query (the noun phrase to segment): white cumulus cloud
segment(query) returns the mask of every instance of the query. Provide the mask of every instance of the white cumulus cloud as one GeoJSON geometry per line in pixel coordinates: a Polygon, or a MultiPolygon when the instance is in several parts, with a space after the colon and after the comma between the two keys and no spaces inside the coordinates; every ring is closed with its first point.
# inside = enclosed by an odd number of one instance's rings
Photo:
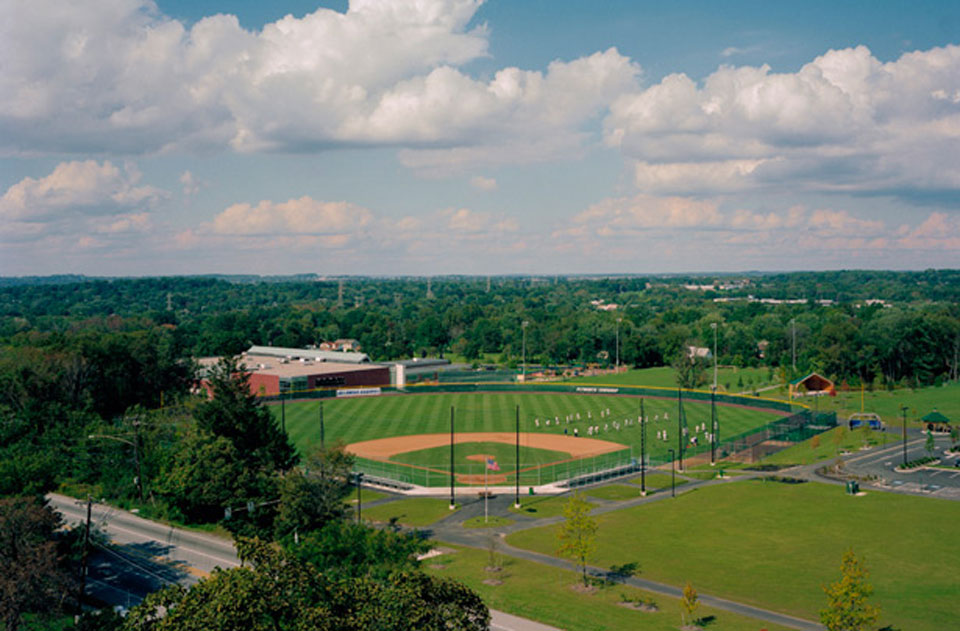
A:
{"type": "Polygon", "coordinates": [[[233,204],[214,217],[211,228],[215,234],[225,235],[349,235],[366,227],[372,221],[372,213],[367,209],[352,203],[317,201],[308,196],[283,202],[261,201],[255,206],[245,203],[233,204]]]}
{"type": "Polygon", "coordinates": [[[907,53],[889,64],[878,61],[865,46],[828,52],[793,73],[772,73],[769,67],[722,67],[699,83],[683,74],[668,75],[655,85],[616,100],[605,122],[606,140],[635,162],[636,185],[644,191],[662,193],[719,192],[761,187],[793,189],[907,194],[960,188],[960,103],[951,97],[960,92],[960,45],[907,53]]]}
{"type": "MultiPolygon", "coordinates": [[[[314,151],[347,145],[384,145],[438,151],[483,147],[479,160],[500,148],[497,160],[517,154],[502,147],[509,144],[537,146],[545,135],[577,139],[581,127],[622,93],[636,89],[638,67],[613,49],[570,61],[554,61],[544,73],[504,67],[491,80],[477,80],[458,68],[487,54],[487,26],[471,26],[481,0],[352,0],[345,14],[322,8],[301,18],[288,16],[257,31],[244,30],[233,15],[214,15],[187,26],[160,13],[151,0],[92,0],[82,3],[34,0],[0,4],[0,149],[9,152],[120,152],[136,154],[175,150],[314,151]]],[[[434,164],[446,158],[427,153],[419,162],[434,164]]]]}
{"type": "Polygon", "coordinates": [[[18,221],[48,221],[73,215],[105,215],[116,214],[139,208],[149,208],[166,196],[165,192],[153,187],[139,184],[141,175],[134,165],[128,164],[122,169],[108,161],[101,163],[91,160],[59,163],[49,175],[38,179],[27,177],[10,187],[0,199],[0,218],[18,221]]]}

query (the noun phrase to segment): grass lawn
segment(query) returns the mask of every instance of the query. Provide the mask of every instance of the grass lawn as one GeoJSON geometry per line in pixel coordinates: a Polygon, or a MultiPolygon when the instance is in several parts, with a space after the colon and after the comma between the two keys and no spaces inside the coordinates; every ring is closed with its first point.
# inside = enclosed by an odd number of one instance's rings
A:
{"type": "MultiPolygon", "coordinates": [[[[516,470],[516,450],[515,445],[488,442],[458,443],[455,449],[454,471],[459,473],[483,475],[485,468],[485,462],[477,459],[469,460],[470,456],[482,455],[493,456],[503,472],[516,470]]],[[[398,454],[391,457],[391,461],[449,470],[449,447],[443,446],[398,454]]],[[[569,453],[528,447],[520,445],[520,468],[567,460],[571,457],[569,453]]]]}
{"type": "MultiPolygon", "coordinates": [[[[454,553],[432,558],[424,563],[425,570],[434,575],[457,579],[476,591],[490,607],[535,620],[561,628],[582,631],[676,631],[680,624],[680,600],[657,595],[631,587],[616,584],[589,594],[570,589],[581,578],[576,573],[501,555],[502,571],[489,573],[483,569],[489,564],[489,551],[443,545],[455,549],[454,553]],[[659,611],[652,613],[640,612],[620,606],[621,595],[658,603],[659,611]],[[491,585],[483,582],[492,579],[503,581],[501,585],[491,585]]],[[[769,631],[786,631],[783,627],[767,624],[754,619],[701,606],[696,615],[717,617],[705,629],[719,631],[756,631],[763,628],[769,631]]]]}
{"type": "MultiPolygon", "coordinates": [[[[647,490],[668,489],[671,487],[671,475],[668,473],[649,473],[645,476],[647,490]]],[[[687,480],[677,477],[675,481],[676,486],[680,486],[687,483],[687,480]]],[[[630,480],[631,483],[639,486],[641,483],[641,478],[637,477],[630,480]]]]}
{"type": "Polygon", "coordinates": [[[509,510],[516,513],[527,515],[538,518],[546,518],[561,515],[563,506],[569,501],[570,495],[568,494],[557,496],[521,496],[521,505],[520,509],[516,509],[511,506],[509,510]]]}
{"type": "MultiPolygon", "coordinates": [[[[669,388],[677,388],[677,382],[675,372],[671,366],[640,369],[632,369],[624,373],[575,378],[565,381],[569,383],[578,383],[645,386],[669,388]]],[[[738,393],[744,391],[751,391],[756,388],[772,384],[768,368],[735,368],[719,367],[718,372],[718,384],[720,392],[738,393]]],[[[708,383],[712,385],[712,365],[707,372],[708,383]]]]}
{"type": "MultiPolygon", "coordinates": [[[[680,586],[688,580],[704,592],[816,620],[825,600],[820,586],[838,579],[841,554],[851,546],[866,562],[875,591],[872,601],[883,609],[881,623],[912,631],[936,631],[956,627],[960,589],[955,570],[960,564],[960,548],[954,545],[960,516],[960,502],[874,492],[862,497],[847,497],[841,487],[814,483],[791,485],[753,480],[697,489],[670,500],[598,515],[599,535],[594,564],[605,567],[637,560],[645,577],[680,586]]],[[[520,531],[507,538],[514,545],[553,555],[556,526],[520,531]]]]}
{"type": "Polygon", "coordinates": [[[887,444],[895,444],[899,439],[899,435],[890,429],[885,432],[866,429],[849,430],[844,426],[839,426],[767,457],[762,460],[764,464],[792,465],[801,464],[808,464],[837,457],[840,451],[857,452],[864,444],[872,446],[887,444]]]}
{"type": "Polygon", "coordinates": [[[362,518],[370,521],[388,523],[395,517],[398,524],[411,527],[424,527],[430,525],[451,513],[448,499],[426,498],[410,498],[387,503],[362,509],[362,518]]]}
{"type": "MultiPolygon", "coordinates": [[[[455,430],[462,432],[515,431],[515,406],[521,409],[521,431],[562,434],[565,428],[570,434],[576,426],[583,437],[589,425],[609,426],[601,432],[600,438],[625,445],[639,455],[640,427],[635,423],[615,432],[611,422],[637,417],[639,402],[636,397],[548,393],[445,393],[379,396],[350,399],[323,400],[326,441],[350,443],[384,437],[449,432],[450,407],[455,407],[455,430]],[[565,422],[566,416],[580,414],[580,420],[565,422]],[[600,412],[611,412],[601,419],[600,412]]],[[[675,446],[677,426],[677,401],[672,395],[666,399],[646,398],[645,409],[650,421],[647,429],[649,457],[655,461],[666,461],[668,449],[675,446]],[[656,441],[657,430],[667,430],[670,441],[656,441]]],[[[319,443],[319,403],[315,401],[295,401],[285,404],[286,428],[293,442],[303,452],[319,443]]],[[[781,413],[717,405],[722,435],[731,436],[776,420],[781,413]]],[[[684,407],[689,427],[710,422],[710,404],[685,399],[684,407]]],[[[277,417],[281,412],[280,405],[270,405],[270,411],[277,417]]],[[[706,449],[706,440],[701,440],[701,449],[706,449]]]]}
{"type": "Polygon", "coordinates": [[[631,499],[635,499],[640,496],[639,489],[633,486],[618,484],[611,484],[585,489],[582,493],[588,496],[599,499],[619,501],[631,499]]]}
{"type": "MultiPolygon", "coordinates": [[[[363,488],[361,495],[361,499],[364,504],[392,496],[390,494],[363,488]]],[[[357,496],[355,490],[345,500],[348,504],[355,505],[357,502],[357,496]]]]}
{"type": "MultiPolygon", "coordinates": [[[[863,411],[877,413],[888,426],[888,432],[901,426],[901,406],[908,407],[907,420],[912,427],[920,424],[919,419],[936,408],[943,414],[955,422],[960,421],[960,383],[951,383],[946,385],[911,389],[864,391],[863,396],[863,411]]],[[[861,408],[861,392],[857,390],[839,392],[837,397],[822,397],[818,403],[820,411],[837,411],[841,421],[845,421],[851,413],[859,412],[861,408]]],[[[809,404],[813,407],[813,402],[802,401],[809,404]]]]}
{"type": "Polygon", "coordinates": [[[463,522],[463,528],[492,528],[509,525],[514,523],[514,520],[505,517],[493,515],[489,515],[485,518],[480,516],[468,519],[463,522]]]}

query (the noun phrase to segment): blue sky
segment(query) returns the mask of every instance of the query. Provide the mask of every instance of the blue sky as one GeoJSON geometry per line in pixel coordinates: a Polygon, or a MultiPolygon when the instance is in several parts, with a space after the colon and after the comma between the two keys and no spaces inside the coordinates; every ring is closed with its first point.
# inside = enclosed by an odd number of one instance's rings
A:
{"type": "Polygon", "coordinates": [[[94,0],[71,3],[16,0],[0,11],[0,148],[0,274],[156,275],[220,272],[354,274],[626,273],[859,268],[913,269],[960,266],[960,7],[951,2],[587,2],[552,0],[355,0],[351,3],[94,0]]]}

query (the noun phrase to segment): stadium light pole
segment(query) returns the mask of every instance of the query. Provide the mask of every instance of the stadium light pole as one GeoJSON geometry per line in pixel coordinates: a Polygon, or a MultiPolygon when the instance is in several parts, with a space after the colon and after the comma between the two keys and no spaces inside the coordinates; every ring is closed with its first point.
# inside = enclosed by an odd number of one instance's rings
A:
{"type": "Polygon", "coordinates": [[[716,391],[718,386],[718,376],[717,353],[717,329],[718,327],[716,321],[710,324],[714,334],[714,369],[713,390],[716,391]]]}
{"type": "Polygon", "coordinates": [[[322,399],[318,400],[319,406],[319,412],[320,434],[321,449],[325,449],[325,437],[324,420],[323,403],[322,399]]]}
{"type": "Polygon", "coordinates": [[[671,497],[675,497],[675,474],[676,470],[675,461],[675,454],[673,449],[669,449],[671,460],[671,497]]]}
{"type": "Polygon", "coordinates": [[[455,510],[454,478],[454,407],[451,405],[450,412],[450,468],[449,472],[450,496],[450,510],[455,510]]]}
{"type": "Polygon", "coordinates": [[[616,320],[617,324],[616,329],[616,353],[615,368],[617,373],[619,373],[619,361],[620,357],[619,352],[619,332],[620,324],[623,318],[619,317],[616,320]]]}
{"type": "Polygon", "coordinates": [[[516,448],[515,455],[516,461],[515,484],[515,508],[520,509],[519,492],[519,481],[520,469],[519,454],[520,450],[519,446],[520,440],[520,423],[519,404],[516,407],[516,448]]]}
{"type": "Polygon", "coordinates": [[[644,400],[641,396],[640,403],[641,442],[641,496],[646,496],[645,476],[646,470],[646,424],[644,408],[644,400]]]}
{"type": "Polygon", "coordinates": [[[525,384],[526,366],[525,352],[526,342],[526,330],[529,324],[528,320],[524,320],[521,324],[522,332],[522,380],[525,384]]]}
{"type": "Polygon", "coordinates": [[[795,377],[796,369],[796,339],[795,318],[791,318],[790,322],[791,326],[792,338],[792,368],[795,377]]]}

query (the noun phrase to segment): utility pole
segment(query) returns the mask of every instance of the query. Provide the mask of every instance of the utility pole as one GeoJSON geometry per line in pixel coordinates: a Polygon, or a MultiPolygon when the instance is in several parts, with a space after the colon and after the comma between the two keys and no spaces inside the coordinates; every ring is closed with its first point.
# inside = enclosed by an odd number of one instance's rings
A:
{"type": "Polygon", "coordinates": [[[285,394],[283,390],[280,391],[281,405],[281,425],[282,433],[286,434],[285,425],[285,394]]]}
{"type": "Polygon", "coordinates": [[[619,364],[620,366],[619,357],[619,330],[622,319],[620,316],[616,320],[617,324],[616,331],[616,355],[615,368],[617,373],[619,373],[619,364]]]}
{"type": "Polygon", "coordinates": [[[319,402],[319,411],[320,433],[320,440],[322,450],[325,446],[325,439],[324,420],[323,403],[322,398],[319,402]]]}
{"type": "Polygon", "coordinates": [[[134,434],[134,452],[136,472],[136,482],[138,494],[138,497],[141,503],[144,501],[143,485],[139,444],[140,440],[139,428],[140,424],[139,420],[133,420],[134,434]]]}
{"type": "Polygon", "coordinates": [[[87,504],[87,509],[86,526],[84,535],[83,550],[81,560],[81,577],[80,597],[78,603],[78,607],[81,614],[82,614],[83,601],[85,597],[85,589],[88,571],[88,563],[92,509],[92,498],[88,497],[87,504]]]}

